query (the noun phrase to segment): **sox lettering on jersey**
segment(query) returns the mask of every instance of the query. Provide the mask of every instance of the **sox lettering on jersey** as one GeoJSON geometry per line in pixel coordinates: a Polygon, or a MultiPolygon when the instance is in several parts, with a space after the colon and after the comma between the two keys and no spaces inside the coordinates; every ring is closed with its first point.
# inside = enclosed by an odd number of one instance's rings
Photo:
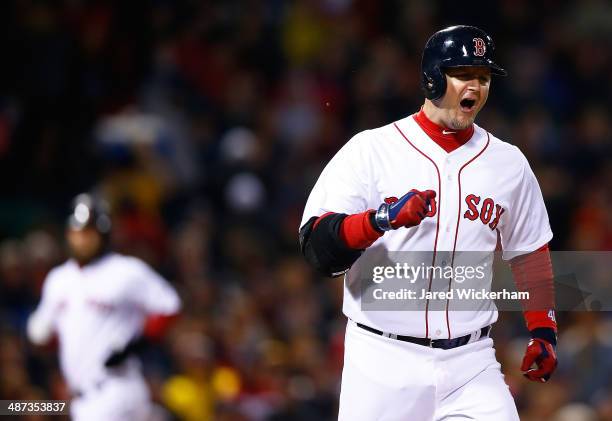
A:
{"type": "MultiPolygon", "coordinates": [[[[497,204],[490,198],[485,198],[479,208],[481,197],[474,194],[468,194],[465,199],[468,209],[464,214],[464,218],[474,221],[478,219],[484,224],[489,226],[490,230],[495,230],[499,224],[501,216],[505,213],[505,209],[498,204],[497,204]]],[[[432,199],[430,202],[430,209],[426,215],[426,217],[431,217],[436,215],[437,209],[436,199],[432,199]]],[[[386,203],[391,204],[397,202],[398,198],[394,196],[383,199],[386,203]]]]}
{"type": "Polygon", "coordinates": [[[468,209],[464,214],[464,218],[474,222],[478,218],[483,224],[488,225],[491,230],[495,230],[499,224],[501,216],[505,212],[504,208],[497,204],[490,198],[485,198],[479,210],[478,206],[482,198],[474,194],[468,194],[465,199],[468,209]],[[495,211],[495,218],[491,221],[494,209],[495,211]]]}

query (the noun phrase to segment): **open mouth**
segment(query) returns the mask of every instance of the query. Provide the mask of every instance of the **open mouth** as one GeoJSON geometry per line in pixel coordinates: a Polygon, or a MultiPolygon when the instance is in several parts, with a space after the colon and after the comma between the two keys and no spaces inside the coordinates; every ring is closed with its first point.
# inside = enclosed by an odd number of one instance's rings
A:
{"type": "Polygon", "coordinates": [[[464,98],[466,99],[461,100],[460,103],[461,110],[465,112],[470,112],[474,110],[476,104],[476,100],[474,99],[464,98]]]}

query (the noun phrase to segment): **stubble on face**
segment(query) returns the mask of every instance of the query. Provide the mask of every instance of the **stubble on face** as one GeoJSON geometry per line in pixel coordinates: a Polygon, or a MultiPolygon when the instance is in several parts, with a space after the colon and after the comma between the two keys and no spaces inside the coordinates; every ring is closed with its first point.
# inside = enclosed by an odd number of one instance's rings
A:
{"type": "Polygon", "coordinates": [[[476,118],[470,118],[466,120],[460,120],[456,118],[451,118],[451,119],[449,123],[450,127],[451,128],[455,130],[464,130],[470,127],[473,123],[475,119],[476,118]]]}

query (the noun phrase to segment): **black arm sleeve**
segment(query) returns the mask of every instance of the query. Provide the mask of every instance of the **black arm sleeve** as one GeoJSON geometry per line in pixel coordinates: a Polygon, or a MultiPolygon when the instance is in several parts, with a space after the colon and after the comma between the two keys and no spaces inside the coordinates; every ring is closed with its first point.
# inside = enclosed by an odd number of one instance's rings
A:
{"type": "Polygon", "coordinates": [[[346,246],[340,237],[340,227],[342,222],[348,215],[335,213],[322,218],[314,229],[314,224],[318,217],[312,217],[300,230],[299,236],[300,250],[310,264],[319,272],[328,277],[334,277],[345,273],[360,256],[363,251],[350,248],[346,246]]]}

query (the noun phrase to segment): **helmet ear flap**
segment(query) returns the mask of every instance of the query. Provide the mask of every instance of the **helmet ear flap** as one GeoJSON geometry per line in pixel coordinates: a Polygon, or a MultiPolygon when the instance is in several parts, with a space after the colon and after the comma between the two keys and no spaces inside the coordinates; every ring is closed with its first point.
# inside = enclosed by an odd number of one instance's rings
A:
{"type": "Polygon", "coordinates": [[[438,99],[443,96],[446,90],[446,78],[439,66],[434,66],[430,72],[423,72],[422,79],[422,87],[424,91],[426,98],[430,100],[434,100],[438,99]]]}

